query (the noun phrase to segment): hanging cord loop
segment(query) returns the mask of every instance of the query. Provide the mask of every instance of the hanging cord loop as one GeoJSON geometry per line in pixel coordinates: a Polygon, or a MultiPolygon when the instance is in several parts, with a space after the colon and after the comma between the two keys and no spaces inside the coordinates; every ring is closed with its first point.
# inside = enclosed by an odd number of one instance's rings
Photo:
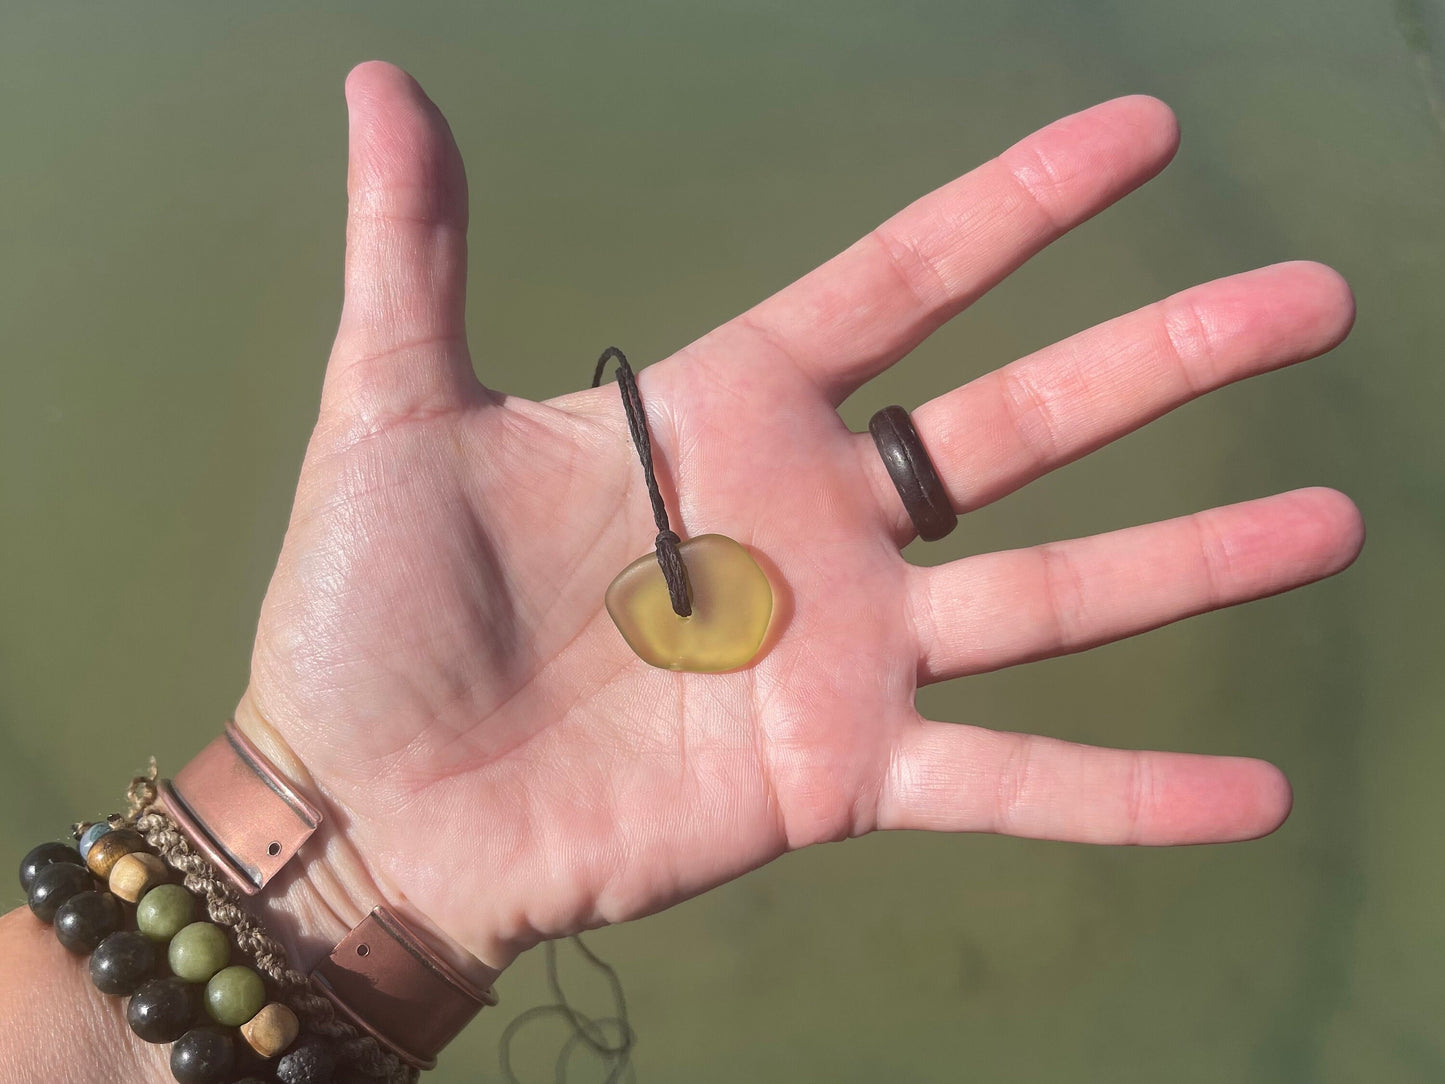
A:
{"type": "Polygon", "coordinates": [[[630,1023],[626,1000],[617,972],[592,951],[577,934],[567,938],[590,966],[604,978],[610,989],[614,1007],[613,1016],[593,1018],[574,1007],[561,985],[556,941],[544,942],[547,983],[554,999],[554,1003],[535,1006],[522,1013],[507,1025],[499,1039],[499,1053],[502,1076],[506,1084],[522,1084],[513,1065],[513,1043],[520,1033],[538,1020],[560,1017],[570,1032],[557,1057],[554,1072],[555,1084],[566,1084],[570,1062],[578,1047],[586,1047],[601,1061],[606,1073],[603,1084],[620,1084],[637,1080],[631,1054],[638,1038],[630,1023]]]}
{"type": "Polygon", "coordinates": [[[639,455],[658,533],[655,541],[658,562],[667,585],[673,610],[681,618],[692,614],[691,590],[679,548],[680,539],[670,528],[666,506],[655,477],[650,436],[642,402],[633,371],[625,355],[617,347],[607,347],[597,362],[592,387],[600,386],[607,363],[614,359],[617,363],[616,379],[620,388],[631,437],[639,455]]]}

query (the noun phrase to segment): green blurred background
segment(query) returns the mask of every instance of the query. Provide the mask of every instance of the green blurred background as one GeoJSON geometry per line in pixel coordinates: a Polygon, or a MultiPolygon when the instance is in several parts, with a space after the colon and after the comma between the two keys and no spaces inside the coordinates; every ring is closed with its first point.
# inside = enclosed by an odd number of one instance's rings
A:
{"type": "MultiPolygon", "coordinates": [[[[1066,334],[1195,282],[1284,258],[1315,257],[1342,269],[1358,292],[1359,320],[1351,340],[1325,359],[1221,391],[977,514],[920,561],[1101,531],[1307,484],[1337,485],[1363,506],[1371,537],[1360,564],[1335,581],[1088,653],[926,690],[921,706],[933,715],[1108,744],[1260,755],[1283,765],[1296,787],[1296,812],[1278,835],[1250,844],[1177,850],[1099,849],[988,837],[880,836],[798,854],[672,911],[591,938],[622,972],[637,1032],[641,1081],[1437,1081],[1445,1077],[1442,728],[1442,287],[1445,283],[1445,150],[1434,48],[1445,44],[1439,0],[807,2],[566,3],[4,3],[0,8],[0,807],[3,866],[74,817],[114,808],[127,778],[154,751],[171,770],[213,733],[242,690],[257,609],[280,542],[338,307],[344,200],[343,76],[355,61],[380,56],[410,68],[449,116],[471,171],[473,214],[472,351],[493,386],[539,398],[581,387],[601,346],[616,342],[641,362],[662,357],[827,257],[900,206],[1057,116],[1122,92],[1153,92],[1180,113],[1184,147],[1163,177],[1048,250],[844,408],[855,428],[884,402],[914,404],[1066,334]]],[[[500,1028],[546,994],[537,952],[504,976],[502,998],[446,1056],[436,1084],[496,1080],[500,1028]]],[[[527,1080],[546,1080],[563,1032],[542,1025],[517,1047],[527,1080]]],[[[606,1011],[598,983],[576,979],[581,1006],[606,1011]]],[[[573,1080],[601,1078],[580,1055],[573,1080]]]]}

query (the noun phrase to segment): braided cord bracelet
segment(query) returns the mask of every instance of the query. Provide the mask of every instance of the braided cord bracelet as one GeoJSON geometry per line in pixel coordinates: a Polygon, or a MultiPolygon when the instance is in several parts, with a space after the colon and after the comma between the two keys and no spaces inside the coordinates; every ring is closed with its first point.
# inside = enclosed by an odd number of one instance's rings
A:
{"type": "Polygon", "coordinates": [[[265,928],[261,922],[241,907],[239,891],[204,857],[199,855],[158,801],[157,768],[153,759],[148,773],[134,778],[128,792],[132,822],[170,867],[183,874],[186,887],[204,898],[207,910],[214,922],[231,930],[240,949],[281,989],[285,1001],[311,1030],[334,1040],[341,1058],[357,1065],[362,1071],[389,1084],[415,1084],[420,1073],[338,1015],[332,1001],[313,990],[308,976],[290,967],[280,943],[265,928]]]}
{"type": "Polygon", "coordinates": [[[416,1084],[420,1072],[338,1015],[332,1001],[313,990],[308,977],[290,966],[279,942],[239,904],[238,890],[192,847],[159,802],[155,761],[149,772],[131,781],[128,814],[74,827],[75,847],[56,842],[38,845],[22,861],[19,878],[34,916],[53,925],[62,945],[77,955],[89,955],[91,980],[105,994],[128,997],[126,1016],[131,1029],[146,1042],[171,1044],[171,1074],[182,1084],[416,1084]],[[250,964],[231,964],[233,944],[250,964]],[[199,903],[211,921],[193,921],[199,903]],[[172,870],[181,875],[182,885],[172,882],[172,870]]]}

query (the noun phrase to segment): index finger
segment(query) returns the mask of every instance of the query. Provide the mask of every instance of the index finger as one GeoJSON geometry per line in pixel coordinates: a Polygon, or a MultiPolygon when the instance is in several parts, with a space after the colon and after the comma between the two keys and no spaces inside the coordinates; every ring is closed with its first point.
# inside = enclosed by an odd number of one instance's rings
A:
{"type": "Polygon", "coordinates": [[[1139,95],[1112,100],[1049,124],[978,168],[914,202],[834,258],[737,318],[737,328],[787,357],[831,402],[839,403],[864,382],[893,364],[936,329],[1043,247],[1159,173],[1178,147],[1178,127],[1171,109],[1155,98],[1139,95]]]}

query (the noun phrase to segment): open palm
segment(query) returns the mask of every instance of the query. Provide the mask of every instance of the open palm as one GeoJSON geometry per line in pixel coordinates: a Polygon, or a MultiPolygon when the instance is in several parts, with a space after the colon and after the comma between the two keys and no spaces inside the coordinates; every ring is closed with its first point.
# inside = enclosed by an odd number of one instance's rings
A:
{"type": "MultiPolygon", "coordinates": [[[[498,968],[535,941],[655,911],[807,844],[891,828],[990,831],[1093,842],[1174,843],[1246,838],[1272,830],[1288,812],[1289,789],[1276,768],[1248,759],[1106,750],[920,718],[912,702],[920,684],[1093,646],[1197,612],[1294,587],[1345,567],[1363,537],[1351,502],[1330,490],[1302,491],[1109,535],[919,568],[899,555],[911,529],[869,438],[844,426],[836,405],[1043,245],[1162,169],[1177,141],[1172,115],[1152,98],[1119,99],[1058,122],[904,211],[819,270],[640,375],[657,461],[678,533],[724,532],[756,552],[782,590],[768,649],[753,667],[717,676],[653,670],[629,652],[601,604],[611,577],[652,546],[653,525],[615,386],[537,404],[481,387],[463,337],[466,190],[459,156],[442,117],[405,73],[368,63],[347,82],[352,121],[346,303],[284,548],[264,606],[240,724],[293,754],[383,897],[406,904],[480,959],[498,968]]],[[[1212,283],[1082,333],[920,407],[913,417],[959,510],[976,507],[1213,387],[1328,350],[1349,328],[1350,292],[1328,268],[1291,263],[1212,283]]]]}

